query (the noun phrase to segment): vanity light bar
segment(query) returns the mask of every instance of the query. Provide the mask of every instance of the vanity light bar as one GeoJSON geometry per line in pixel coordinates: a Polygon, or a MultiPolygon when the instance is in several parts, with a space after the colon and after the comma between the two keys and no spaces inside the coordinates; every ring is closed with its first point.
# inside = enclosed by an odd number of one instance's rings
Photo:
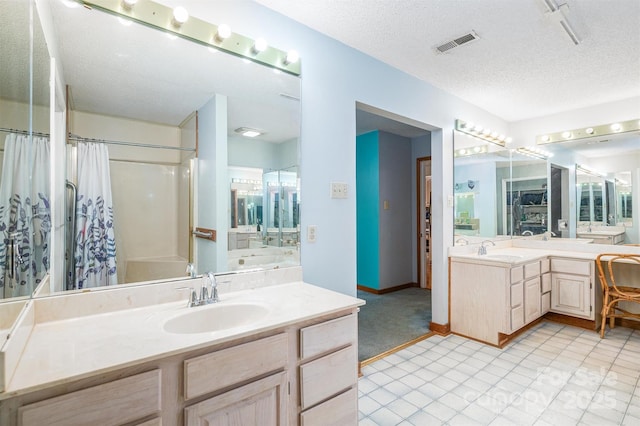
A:
{"type": "Polygon", "coordinates": [[[604,136],[631,132],[640,131],[640,118],[631,120],[606,124],[596,126],[570,130],[566,130],[559,132],[536,136],[536,145],[542,145],[547,144],[587,138],[599,136],[604,136]]]}
{"type": "Polygon", "coordinates": [[[455,124],[455,128],[456,130],[469,135],[503,147],[512,142],[512,138],[506,136],[490,129],[491,128],[485,128],[481,125],[459,119],[456,119],[455,124]]]}
{"type": "Polygon", "coordinates": [[[548,158],[553,157],[553,153],[533,146],[531,147],[521,147],[515,150],[519,153],[537,159],[547,160],[548,158]]]}
{"type": "Polygon", "coordinates": [[[483,146],[478,145],[473,147],[459,149],[454,151],[454,157],[458,157],[471,156],[473,155],[487,153],[488,151],[488,146],[486,145],[481,145],[483,146]]]}
{"type": "Polygon", "coordinates": [[[139,0],[135,2],[125,2],[121,0],[76,0],[78,4],[81,4],[88,8],[98,9],[124,19],[128,19],[139,23],[195,42],[213,49],[217,49],[253,62],[268,66],[295,76],[301,76],[301,64],[297,52],[293,51],[288,52],[269,46],[261,39],[255,40],[236,33],[231,32],[226,24],[216,25],[188,15],[184,22],[179,22],[174,15],[174,9],[159,4],[149,0],[139,0]],[[221,36],[229,34],[226,38],[221,36]]]}
{"type": "Polygon", "coordinates": [[[602,173],[591,168],[585,165],[577,164],[576,165],[576,170],[590,175],[603,178],[606,177],[606,174],[602,173]]]}

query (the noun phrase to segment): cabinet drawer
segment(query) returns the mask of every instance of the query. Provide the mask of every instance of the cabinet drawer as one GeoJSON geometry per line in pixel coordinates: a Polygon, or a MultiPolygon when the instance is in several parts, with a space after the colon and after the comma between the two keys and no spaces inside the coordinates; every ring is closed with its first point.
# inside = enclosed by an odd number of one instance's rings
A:
{"type": "Polygon", "coordinates": [[[357,338],[357,316],[353,314],[347,316],[328,321],[323,323],[304,328],[300,330],[300,358],[303,360],[349,345],[355,345],[357,338]]]}
{"type": "Polygon", "coordinates": [[[546,273],[541,276],[541,291],[543,294],[551,291],[551,275],[550,273],[546,273]]]}
{"type": "Polygon", "coordinates": [[[592,261],[584,260],[578,260],[558,258],[551,258],[551,270],[554,272],[583,275],[591,275],[591,267],[592,261]]]}
{"type": "Polygon", "coordinates": [[[545,258],[540,261],[541,268],[540,269],[541,274],[543,274],[549,272],[550,272],[550,263],[548,258],[545,258]]]}
{"type": "Polygon", "coordinates": [[[343,349],[321,358],[300,366],[300,375],[301,407],[303,410],[312,406],[335,395],[356,384],[357,380],[357,351],[354,345],[343,349]]]}
{"type": "Polygon", "coordinates": [[[519,306],[511,309],[511,330],[512,332],[517,330],[523,326],[524,324],[524,309],[522,305],[519,306]]]}
{"type": "Polygon", "coordinates": [[[301,426],[333,426],[354,425],[358,424],[357,392],[356,388],[351,388],[345,392],[323,403],[300,414],[300,422],[301,426]]]}
{"type": "Polygon", "coordinates": [[[523,284],[521,281],[520,283],[512,285],[510,288],[511,294],[511,307],[521,306],[523,302],[523,284]]]}
{"type": "Polygon", "coordinates": [[[288,342],[287,335],[284,333],[232,347],[184,361],[184,390],[185,400],[193,398],[282,368],[286,365],[288,352],[287,348],[288,342]]]}
{"type": "Polygon", "coordinates": [[[519,282],[523,280],[523,266],[517,266],[512,268],[511,269],[511,275],[510,273],[511,279],[511,284],[519,282]]]}
{"type": "Polygon", "coordinates": [[[530,278],[533,277],[540,275],[541,270],[540,263],[538,260],[537,262],[535,262],[524,265],[524,279],[530,278]]]}
{"type": "Polygon", "coordinates": [[[129,377],[24,406],[18,409],[18,424],[22,426],[49,425],[47,426],[99,425],[104,426],[125,424],[155,413],[159,413],[161,409],[161,378],[160,369],[129,377]]]}

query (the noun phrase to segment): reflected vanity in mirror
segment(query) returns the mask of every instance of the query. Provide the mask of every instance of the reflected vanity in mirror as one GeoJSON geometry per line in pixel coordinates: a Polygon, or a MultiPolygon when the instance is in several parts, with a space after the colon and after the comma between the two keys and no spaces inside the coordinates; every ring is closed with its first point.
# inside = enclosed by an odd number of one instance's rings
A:
{"type": "MultiPolygon", "coordinates": [[[[66,187],[57,189],[64,195],[64,206],[53,205],[64,210],[66,237],[50,242],[63,250],[68,261],[59,276],[51,276],[50,289],[41,294],[116,284],[145,282],[185,276],[187,262],[197,263],[195,238],[191,232],[203,218],[193,208],[201,194],[214,198],[219,205],[231,205],[231,193],[198,178],[198,171],[212,166],[213,162],[203,148],[214,144],[229,151],[229,166],[283,169],[293,164],[297,175],[300,82],[298,76],[285,72],[276,73],[269,66],[249,61],[213,48],[89,7],[67,7],[64,1],[47,2],[59,55],[56,60],[64,74],[67,123],[56,123],[66,129],[66,168],[66,187]],[[216,124],[225,122],[225,131],[214,139],[201,136],[203,127],[212,127],[211,117],[204,117],[199,111],[215,97],[224,101],[225,112],[215,118],[216,124]],[[270,152],[271,165],[256,164],[265,152],[264,146],[238,150],[236,130],[245,126],[259,129],[261,134],[251,143],[276,146],[270,152]]],[[[242,215],[235,214],[237,226],[256,226],[260,220],[259,200],[239,197],[242,215]]],[[[299,252],[279,264],[276,255],[264,267],[299,265],[299,252]]],[[[215,252],[228,250],[227,238],[219,238],[217,242],[205,241],[215,252]]],[[[226,236],[232,228],[232,223],[215,223],[216,234],[226,236]]],[[[228,162],[223,161],[216,174],[226,179],[228,162]]],[[[214,273],[231,269],[227,264],[217,262],[214,273]]],[[[145,7],[165,7],[145,1],[145,7]]]]}
{"type": "MultiPolygon", "coordinates": [[[[640,136],[637,130],[626,131],[616,133],[597,136],[558,140],[539,144],[535,150],[523,148],[502,151],[479,139],[458,131],[454,132],[455,155],[454,159],[455,193],[455,242],[459,235],[477,235],[489,238],[513,237],[525,235],[534,236],[546,232],[552,232],[554,237],[579,239],[602,244],[640,243],[640,236],[637,213],[633,209],[634,194],[638,192],[637,178],[640,171],[640,136]],[[473,216],[482,218],[478,224],[479,231],[470,232],[461,230],[473,199],[473,216]],[[480,189],[471,198],[469,193],[461,194],[459,187],[474,181],[480,189]],[[488,146],[496,153],[486,152],[484,146],[488,146]],[[488,211],[477,211],[480,204],[488,211]]],[[[597,126],[593,128],[607,130],[611,126],[597,126]]],[[[636,126],[639,120],[631,120],[636,126]]]]}

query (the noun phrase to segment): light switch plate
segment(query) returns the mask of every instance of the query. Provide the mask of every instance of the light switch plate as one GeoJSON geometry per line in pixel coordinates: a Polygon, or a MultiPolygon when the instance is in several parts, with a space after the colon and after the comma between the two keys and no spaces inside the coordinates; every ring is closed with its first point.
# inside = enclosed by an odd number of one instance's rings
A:
{"type": "Polygon", "coordinates": [[[347,183],[337,182],[331,182],[331,185],[330,190],[331,194],[330,195],[332,199],[344,199],[348,198],[348,185],[347,183]]]}
{"type": "Polygon", "coordinates": [[[307,242],[312,243],[316,242],[317,229],[317,225],[309,225],[307,228],[307,242]]]}

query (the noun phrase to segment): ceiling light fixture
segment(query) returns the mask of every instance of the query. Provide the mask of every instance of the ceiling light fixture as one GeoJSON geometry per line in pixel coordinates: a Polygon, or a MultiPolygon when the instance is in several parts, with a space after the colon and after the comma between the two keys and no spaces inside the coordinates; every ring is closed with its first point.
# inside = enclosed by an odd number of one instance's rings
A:
{"type": "Polygon", "coordinates": [[[601,137],[614,134],[634,132],[640,131],[640,121],[636,119],[631,120],[587,127],[578,129],[564,130],[559,132],[541,135],[536,136],[536,144],[541,145],[551,143],[563,142],[568,139],[577,140],[596,136],[601,137]],[[570,138],[566,136],[570,134],[570,138]]]}
{"type": "Polygon", "coordinates": [[[559,23],[560,25],[570,38],[575,45],[579,45],[581,41],[578,35],[574,29],[569,19],[569,7],[566,3],[559,5],[553,0],[542,0],[548,10],[548,16],[553,20],[559,23]]]}
{"type": "Polygon", "coordinates": [[[462,132],[469,135],[503,147],[512,141],[512,138],[506,136],[490,129],[491,128],[485,128],[481,125],[459,119],[456,119],[455,124],[455,130],[462,132]]]}
{"type": "Polygon", "coordinates": [[[229,31],[228,39],[223,43],[216,41],[215,36],[226,37],[224,26],[214,24],[190,15],[184,7],[172,8],[151,0],[58,0],[70,7],[78,7],[82,5],[86,7],[102,10],[121,18],[140,23],[149,27],[157,29],[173,36],[191,40],[215,51],[222,51],[243,58],[248,58],[254,63],[261,64],[297,77],[301,75],[301,61],[297,55],[289,54],[285,51],[272,46],[265,46],[265,51],[262,55],[255,53],[262,49],[262,41],[254,39],[229,31]]]}
{"type": "Polygon", "coordinates": [[[254,129],[245,127],[241,127],[236,129],[235,128],[235,132],[242,135],[246,137],[253,138],[263,134],[265,133],[259,131],[259,130],[254,129]]]}

